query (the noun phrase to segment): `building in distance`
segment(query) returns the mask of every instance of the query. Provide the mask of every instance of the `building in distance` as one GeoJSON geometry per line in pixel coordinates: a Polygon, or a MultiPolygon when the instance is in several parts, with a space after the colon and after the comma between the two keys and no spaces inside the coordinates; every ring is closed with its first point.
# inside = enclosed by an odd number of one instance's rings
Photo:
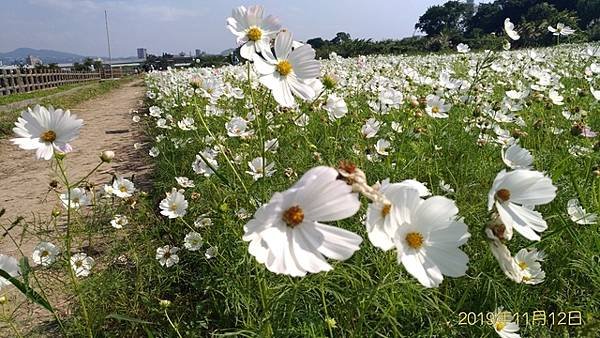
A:
{"type": "Polygon", "coordinates": [[[137,51],[137,58],[140,59],[146,59],[147,57],[147,49],[145,48],[138,48],[137,51]]]}

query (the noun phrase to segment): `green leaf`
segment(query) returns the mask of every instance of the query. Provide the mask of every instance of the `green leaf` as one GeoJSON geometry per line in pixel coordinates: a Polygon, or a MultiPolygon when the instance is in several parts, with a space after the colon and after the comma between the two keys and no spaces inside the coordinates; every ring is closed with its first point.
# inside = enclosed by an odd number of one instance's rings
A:
{"type": "Polygon", "coordinates": [[[21,275],[23,278],[23,284],[27,286],[29,286],[29,274],[31,270],[31,268],[28,262],[28,258],[23,256],[20,260],[19,264],[21,275]]]}
{"type": "Polygon", "coordinates": [[[29,299],[33,302],[38,304],[46,309],[54,314],[54,310],[47,300],[27,285],[23,283],[17,279],[13,277],[7,272],[0,268],[0,276],[6,279],[12,283],[15,287],[29,299]]]}
{"type": "Polygon", "coordinates": [[[104,318],[106,319],[110,319],[108,318],[116,319],[122,321],[127,321],[142,324],[148,324],[152,325],[155,323],[151,322],[145,321],[139,319],[126,316],[114,313],[111,313],[104,318]]]}

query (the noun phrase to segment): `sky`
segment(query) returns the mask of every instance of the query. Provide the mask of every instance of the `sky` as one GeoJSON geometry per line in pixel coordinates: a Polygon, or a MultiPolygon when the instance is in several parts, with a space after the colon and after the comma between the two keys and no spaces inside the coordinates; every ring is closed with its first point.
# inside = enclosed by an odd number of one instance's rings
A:
{"type": "Polygon", "coordinates": [[[151,54],[190,52],[200,49],[208,53],[217,53],[236,46],[234,37],[226,28],[226,19],[230,14],[232,8],[242,5],[262,4],[266,15],[271,14],[279,18],[283,26],[293,33],[295,39],[302,41],[315,37],[332,38],[340,31],[348,32],[354,38],[371,38],[377,40],[410,36],[414,35],[414,25],[427,8],[433,5],[444,4],[444,0],[314,0],[288,1],[198,0],[0,0],[0,52],[7,52],[22,47],[38,49],[50,49],[88,56],[108,56],[104,14],[104,10],[108,11],[109,27],[112,55],[118,57],[135,56],[137,48],[146,48],[151,54]]]}

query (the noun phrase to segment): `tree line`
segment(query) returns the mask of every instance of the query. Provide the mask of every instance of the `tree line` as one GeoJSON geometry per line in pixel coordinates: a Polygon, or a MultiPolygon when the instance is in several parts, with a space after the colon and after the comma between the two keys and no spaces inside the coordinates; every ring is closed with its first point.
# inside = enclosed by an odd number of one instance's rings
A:
{"type": "Polygon", "coordinates": [[[327,58],[332,51],[344,57],[373,54],[411,54],[452,50],[460,43],[468,44],[472,49],[498,49],[505,39],[502,31],[505,18],[510,18],[520,32],[521,40],[512,43],[513,47],[530,47],[547,46],[556,43],[556,39],[548,30],[548,26],[555,26],[560,22],[575,29],[575,33],[562,42],[600,41],[600,0],[497,0],[490,3],[475,4],[473,0],[466,1],[449,1],[443,4],[430,7],[419,18],[414,29],[427,35],[377,41],[370,39],[352,39],[348,33],[341,32],[328,41],[320,37],[306,40],[316,51],[318,57],[327,58]]]}

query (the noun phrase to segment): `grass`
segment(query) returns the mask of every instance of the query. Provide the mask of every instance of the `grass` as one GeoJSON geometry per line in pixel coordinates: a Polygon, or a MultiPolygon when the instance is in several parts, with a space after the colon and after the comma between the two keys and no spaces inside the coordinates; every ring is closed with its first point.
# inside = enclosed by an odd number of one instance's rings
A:
{"type": "Polygon", "coordinates": [[[84,83],[68,84],[60,86],[53,88],[45,89],[23,93],[17,93],[0,97],[0,105],[4,105],[20,101],[31,99],[40,98],[51,95],[59,93],[75,88],[87,85],[94,82],[86,82],[84,83]]]}
{"type": "MultiPolygon", "coordinates": [[[[448,119],[432,119],[409,103],[409,94],[422,97],[433,92],[430,86],[407,80],[404,70],[414,68],[422,76],[436,77],[451,64],[458,74],[466,74],[469,58],[478,59],[482,56],[369,57],[367,69],[358,68],[355,59],[326,62],[323,69],[350,81],[358,73],[359,87],[337,87],[337,93],[344,95],[350,111],[344,118],[330,122],[324,109],[302,102],[298,110],[279,109],[268,90],[261,86],[251,92],[244,79],[245,69],[222,69],[222,79],[244,90],[246,99],[222,98],[217,105],[224,113],[220,116],[206,116],[207,98],[184,95],[191,74],[173,72],[148,78],[149,90],[160,95],[148,104],[159,106],[176,121],[193,116],[197,131],[156,128],[156,119],[148,116],[142,120],[149,138],[163,138],[151,144],[161,151],[154,161],[153,190],[140,196],[133,208],[126,205],[103,211],[106,215],[88,226],[109,243],[96,257],[99,267],[81,285],[97,336],[200,337],[210,336],[287,337],[496,337],[491,326],[476,320],[500,306],[519,315],[522,337],[594,337],[600,326],[600,277],[598,225],[579,226],[572,222],[566,212],[567,200],[578,197],[588,212],[600,212],[600,178],[592,172],[600,162],[598,150],[577,158],[568,151],[573,144],[592,149],[596,141],[570,134],[572,124],[561,115],[562,110],[589,112],[585,121],[593,130],[600,130],[599,104],[590,94],[582,75],[585,61],[571,62],[582,54],[580,45],[543,50],[550,65],[567,75],[560,80],[566,106],[554,105],[532,93],[519,113],[526,124],[500,123],[503,128],[520,135],[521,145],[533,153],[535,169],[548,173],[559,190],[555,201],[539,208],[550,226],[537,244],[526,240],[516,233],[509,246],[514,255],[521,247],[542,249],[547,254],[543,266],[547,279],[540,285],[516,284],[506,278],[489,250],[483,230],[488,221],[487,194],[497,173],[505,168],[497,144],[477,144],[479,130],[472,127],[486,105],[500,107],[505,91],[532,80],[522,74],[530,66],[513,51],[503,65],[517,64],[507,75],[486,68],[482,73],[478,104],[464,104],[459,100],[460,92],[450,92],[448,100],[454,103],[448,119]],[[364,238],[361,249],[345,262],[332,261],[333,271],[296,278],[272,274],[248,253],[248,244],[242,240],[244,220],[237,213],[242,207],[252,214],[260,204],[268,201],[273,193],[289,188],[307,170],[317,165],[336,166],[340,160],[350,160],[366,172],[370,184],[389,178],[394,182],[412,178],[427,183],[434,195],[445,195],[438,185],[443,179],[457,191],[447,196],[455,200],[472,236],[462,248],[471,259],[466,277],[446,278],[439,288],[425,289],[397,263],[395,251],[382,252],[369,242],[362,220],[368,201],[361,197],[362,208],[355,216],[332,224],[355,232],[364,238]],[[156,248],[167,244],[183,247],[183,240],[197,217],[211,217],[212,225],[199,229],[206,243],[200,252],[179,251],[180,262],[171,268],[161,267],[155,257],[156,248]],[[373,113],[368,103],[378,97],[365,88],[375,74],[394,80],[404,93],[405,103],[386,114],[373,113]],[[169,220],[159,215],[157,204],[175,184],[177,175],[192,178],[197,187],[187,189],[185,195],[190,204],[184,219],[169,220]],[[276,163],[275,175],[255,181],[246,173],[248,160],[264,155],[263,140],[278,138],[279,151],[265,154],[267,159],[276,163]],[[245,116],[251,111],[246,104],[253,94],[259,113],[250,125],[256,135],[246,140],[226,136],[224,125],[234,116],[245,116]],[[226,152],[218,154],[219,174],[205,177],[193,173],[191,165],[199,151],[221,143],[226,152]],[[385,123],[374,139],[362,138],[360,127],[371,116],[385,123]],[[373,144],[381,137],[392,142],[390,154],[371,161],[365,155],[374,155],[373,144]],[[107,226],[111,214],[126,214],[132,222],[119,232],[107,226]],[[573,310],[581,313],[583,325],[564,325],[559,319],[573,310]],[[546,325],[531,323],[535,311],[546,311],[546,325]],[[301,113],[308,114],[310,121],[304,128],[294,124],[301,113]],[[219,248],[217,256],[207,260],[203,251],[212,246],[219,248]],[[397,132],[390,128],[392,122],[399,122],[405,131],[397,132]],[[225,156],[240,159],[228,166],[225,156]],[[209,134],[215,134],[218,141],[206,141],[209,134]],[[550,128],[566,130],[556,136],[550,128]],[[170,306],[161,306],[160,300],[170,300],[170,306]]],[[[74,321],[67,323],[71,334],[80,335],[85,332],[76,309],[74,321]]],[[[210,76],[192,69],[191,73],[210,76]]],[[[493,130],[482,130],[492,136],[493,130]]]]}
{"type": "MultiPolygon", "coordinates": [[[[38,99],[40,105],[51,105],[55,107],[71,107],[97,96],[104,94],[112,90],[117,88],[123,84],[131,81],[131,78],[123,78],[125,79],[93,82],[61,86],[53,89],[44,90],[26,93],[21,93],[0,97],[0,105],[31,99],[38,99]],[[47,96],[63,92],[74,88],[79,88],[72,92],[66,94],[53,97],[47,97],[47,96]]],[[[17,118],[23,109],[19,109],[11,112],[0,112],[0,138],[6,137],[12,134],[12,129],[17,118]]]]}

